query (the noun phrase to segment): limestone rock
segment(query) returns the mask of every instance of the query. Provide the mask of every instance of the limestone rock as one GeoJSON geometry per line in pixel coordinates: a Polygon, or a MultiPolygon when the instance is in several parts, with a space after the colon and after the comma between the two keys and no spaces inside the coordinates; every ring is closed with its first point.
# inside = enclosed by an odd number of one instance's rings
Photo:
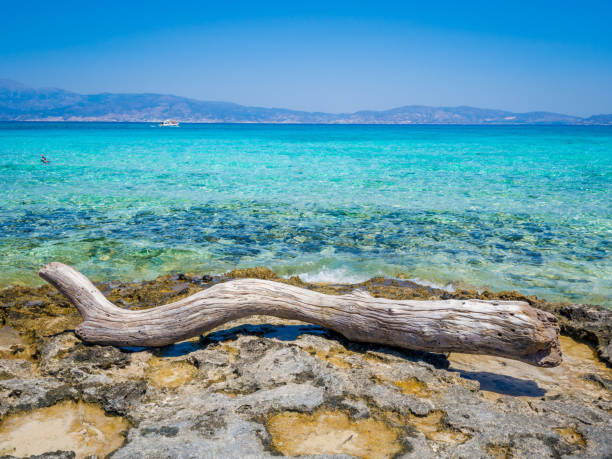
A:
{"type": "MultiPolygon", "coordinates": [[[[0,307],[0,323],[11,328],[36,351],[25,358],[0,359],[0,425],[13,414],[61,404],[69,400],[95,405],[111,416],[121,416],[130,424],[122,444],[111,454],[111,458],[230,458],[239,457],[268,458],[281,453],[322,457],[400,457],[404,458],[575,457],[612,457],[612,370],[598,359],[595,347],[603,342],[607,347],[600,354],[603,360],[609,346],[610,314],[590,306],[543,306],[557,314],[566,333],[591,343],[591,347],[562,336],[563,364],[556,368],[542,369],[506,359],[458,354],[438,355],[353,343],[317,326],[259,316],[229,323],[203,337],[159,349],[89,346],[81,342],[61,319],[45,326],[54,333],[45,334],[31,328],[56,319],[59,311],[72,312],[47,290],[24,292],[24,298],[6,295],[12,305],[0,307]],[[291,421],[291,430],[283,430],[277,420],[291,421]]],[[[153,297],[162,303],[206,286],[196,277],[183,277],[197,281],[164,278],[158,283],[110,285],[106,292],[116,298],[123,292],[130,307],[141,308],[153,297]]],[[[399,284],[387,291],[381,281],[362,284],[376,294],[409,295],[412,290],[399,284]]],[[[58,458],[76,457],[73,452],[53,450],[39,457],[58,458]]],[[[315,286],[311,288],[348,290],[346,286],[315,286]]],[[[434,291],[419,290],[414,295],[437,295],[434,291]]],[[[271,276],[268,271],[257,272],[261,276],[271,276]]],[[[232,276],[248,275],[237,271],[232,276]]]]}

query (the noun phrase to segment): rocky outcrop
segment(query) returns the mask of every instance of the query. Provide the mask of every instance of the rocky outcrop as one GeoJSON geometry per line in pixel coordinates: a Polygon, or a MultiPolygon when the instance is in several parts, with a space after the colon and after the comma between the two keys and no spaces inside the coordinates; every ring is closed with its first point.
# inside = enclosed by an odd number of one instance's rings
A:
{"type": "Polygon", "coordinates": [[[544,304],[539,307],[555,314],[559,321],[561,327],[562,333],[575,339],[588,343],[596,349],[601,360],[612,366],[612,310],[603,308],[598,306],[579,304],[544,304]]]}
{"type": "MultiPolygon", "coordinates": [[[[229,457],[269,457],[275,455],[335,455],[339,457],[609,457],[612,453],[612,371],[597,357],[593,347],[562,336],[563,364],[555,368],[538,368],[506,359],[459,354],[439,355],[350,342],[318,326],[260,316],[232,322],[200,338],[157,349],[90,346],[81,342],[71,330],[80,320],[77,312],[50,288],[28,289],[21,287],[0,292],[0,327],[10,327],[22,342],[0,358],[0,456],[13,454],[4,440],[24,421],[19,418],[50,406],[58,413],[85,409],[92,429],[82,429],[81,446],[62,443],[61,449],[37,450],[34,443],[27,454],[63,458],[103,452],[82,450],[88,435],[102,435],[116,442],[116,435],[123,435],[111,454],[112,458],[229,457]],[[101,419],[93,409],[106,413],[101,419]]],[[[343,293],[357,287],[367,289],[372,295],[396,298],[436,298],[469,296],[526,299],[532,304],[552,312],[559,318],[563,332],[594,346],[610,345],[610,316],[607,310],[591,306],[553,305],[514,293],[444,292],[418,286],[407,281],[374,279],[358,286],[306,284],[295,278],[282,281],[328,293],[343,293]]],[[[129,308],[140,308],[175,300],[227,278],[251,276],[277,279],[272,272],[263,269],[234,272],[225,277],[174,276],[140,284],[109,284],[100,286],[110,300],[129,308]]],[[[39,424],[28,421],[27,427],[33,433],[39,424]]],[[[49,418],[36,414],[41,423],[49,418]]]]}

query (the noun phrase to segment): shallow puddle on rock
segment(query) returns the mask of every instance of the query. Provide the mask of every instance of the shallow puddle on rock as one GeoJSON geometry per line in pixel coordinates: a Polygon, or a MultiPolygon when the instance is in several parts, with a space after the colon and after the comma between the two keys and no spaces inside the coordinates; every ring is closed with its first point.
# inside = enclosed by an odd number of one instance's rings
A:
{"type": "Polygon", "coordinates": [[[27,350],[27,345],[16,330],[9,326],[0,327],[0,358],[6,359],[17,358],[23,358],[27,350]]]}
{"type": "Polygon", "coordinates": [[[124,444],[125,439],[123,434],[129,427],[128,421],[120,417],[108,416],[102,409],[97,406],[80,402],[65,401],[52,406],[15,414],[7,417],[0,424],[0,455],[11,455],[19,457],[23,457],[56,451],[74,451],[77,459],[93,455],[103,458],[124,444]]]}
{"type": "Polygon", "coordinates": [[[401,389],[402,393],[407,394],[414,395],[418,397],[430,397],[431,393],[426,384],[414,377],[412,377],[405,380],[394,381],[394,383],[397,387],[401,389]]]}
{"type": "Polygon", "coordinates": [[[214,349],[227,354],[229,362],[233,364],[240,358],[240,349],[232,345],[225,343],[220,343],[214,349]]]}
{"type": "Polygon", "coordinates": [[[579,361],[585,362],[584,364],[600,370],[612,376],[612,369],[608,368],[605,363],[600,360],[599,359],[595,350],[586,344],[578,342],[567,336],[559,336],[563,356],[565,360],[579,361]]]}
{"type": "Polygon", "coordinates": [[[173,361],[167,362],[155,359],[151,364],[148,376],[149,380],[157,387],[170,388],[176,388],[191,381],[195,375],[197,370],[193,365],[183,361],[173,361]]]}
{"type": "Polygon", "coordinates": [[[237,392],[230,391],[228,390],[220,389],[215,391],[216,393],[221,394],[227,396],[231,398],[237,398],[240,394],[237,392]]]}
{"type": "Polygon", "coordinates": [[[285,455],[294,456],[316,454],[346,454],[368,459],[378,459],[389,458],[401,451],[401,445],[398,438],[398,432],[380,421],[372,419],[351,420],[346,413],[339,411],[319,410],[312,414],[306,414],[291,412],[283,412],[272,417],[268,422],[267,426],[272,438],[272,444],[277,450],[285,455]]]}
{"type": "Polygon", "coordinates": [[[445,414],[443,411],[435,411],[424,417],[411,416],[410,420],[410,424],[425,435],[429,439],[434,441],[457,444],[466,442],[469,437],[461,432],[450,429],[443,424],[442,420],[445,414]]]}
{"type": "Polygon", "coordinates": [[[579,445],[583,447],[587,445],[582,434],[572,428],[567,427],[565,428],[555,428],[554,430],[565,439],[564,440],[571,444],[575,444],[579,445]]]}
{"type": "Polygon", "coordinates": [[[594,374],[607,379],[612,379],[612,370],[599,360],[594,350],[588,346],[565,336],[560,336],[560,341],[563,358],[561,365],[553,368],[540,368],[513,360],[498,357],[453,353],[448,357],[451,364],[450,371],[457,371],[465,378],[479,381],[481,390],[485,393],[485,397],[492,400],[498,398],[500,394],[525,397],[538,397],[560,393],[571,393],[591,398],[601,396],[605,398],[610,398],[610,394],[594,382],[585,379],[585,375],[594,374]]]}
{"type": "Polygon", "coordinates": [[[305,351],[315,356],[320,359],[328,362],[339,368],[351,368],[351,364],[344,359],[349,356],[351,352],[345,349],[341,348],[332,347],[327,350],[323,349],[318,349],[314,347],[303,347],[305,351]]]}
{"type": "Polygon", "coordinates": [[[23,340],[20,337],[18,332],[9,326],[0,327],[0,348],[8,348],[14,345],[24,344],[23,340]]]}
{"type": "Polygon", "coordinates": [[[220,345],[220,348],[225,351],[229,354],[234,356],[238,356],[240,354],[240,350],[237,348],[231,345],[225,343],[220,345]]]}
{"type": "Polygon", "coordinates": [[[494,444],[487,447],[487,452],[495,459],[507,459],[511,458],[510,446],[508,445],[494,444]]]}

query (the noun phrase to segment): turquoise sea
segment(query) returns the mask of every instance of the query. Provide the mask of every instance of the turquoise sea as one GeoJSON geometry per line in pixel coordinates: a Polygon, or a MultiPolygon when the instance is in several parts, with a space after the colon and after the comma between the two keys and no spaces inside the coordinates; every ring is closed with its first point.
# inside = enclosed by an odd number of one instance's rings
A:
{"type": "Polygon", "coordinates": [[[370,126],[272,125],[183,125],[178,128],[160,128],[153,124],[75,123],[0,123],[0,287],[18,284],[40,284],[36,271],[45,263],[56,260],[71,264],[96,280],[140,280],[171,272],[221,273],[238,267],[267,266],[284,276],[297,275],[308,281],[355,282],[379,275],[408,278],[453,289],[462,284],[496,290],[511,289],[549,299],[612,305],[612,126],[370,126]],[[38,159],[43,152],[52,162],[44,166],[38,159]]]}

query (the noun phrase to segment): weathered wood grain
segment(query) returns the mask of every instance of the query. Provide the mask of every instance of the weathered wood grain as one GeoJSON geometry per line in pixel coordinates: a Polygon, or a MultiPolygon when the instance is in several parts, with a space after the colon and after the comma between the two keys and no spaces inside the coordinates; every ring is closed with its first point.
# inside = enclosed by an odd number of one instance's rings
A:
{"type": "Polygon", "coordinates": [[[500,356],[544,367],[559,365],[562,359],[556,318],[551,314],[533,308],[526,303],[517,301],[447,300],[431,301],[393,300],[373,297],[362,291],[340,296],[328,295],[276,282],[254,279],[241,279],[219,284],[176,302],[145,310],[134,311],[122,309],[109,302],[99,290],[83,275],[67,265],[54,262],[43,267],[38,274],[53,285],[76,306],[84,320],[75,331],[85,342],[121,346],[163,346],[198,335],[232,320],[253,315],[268,315],[317,324],[338,332],[353,341],[375,343],[438,353],[457,352],[500,356]]]}

